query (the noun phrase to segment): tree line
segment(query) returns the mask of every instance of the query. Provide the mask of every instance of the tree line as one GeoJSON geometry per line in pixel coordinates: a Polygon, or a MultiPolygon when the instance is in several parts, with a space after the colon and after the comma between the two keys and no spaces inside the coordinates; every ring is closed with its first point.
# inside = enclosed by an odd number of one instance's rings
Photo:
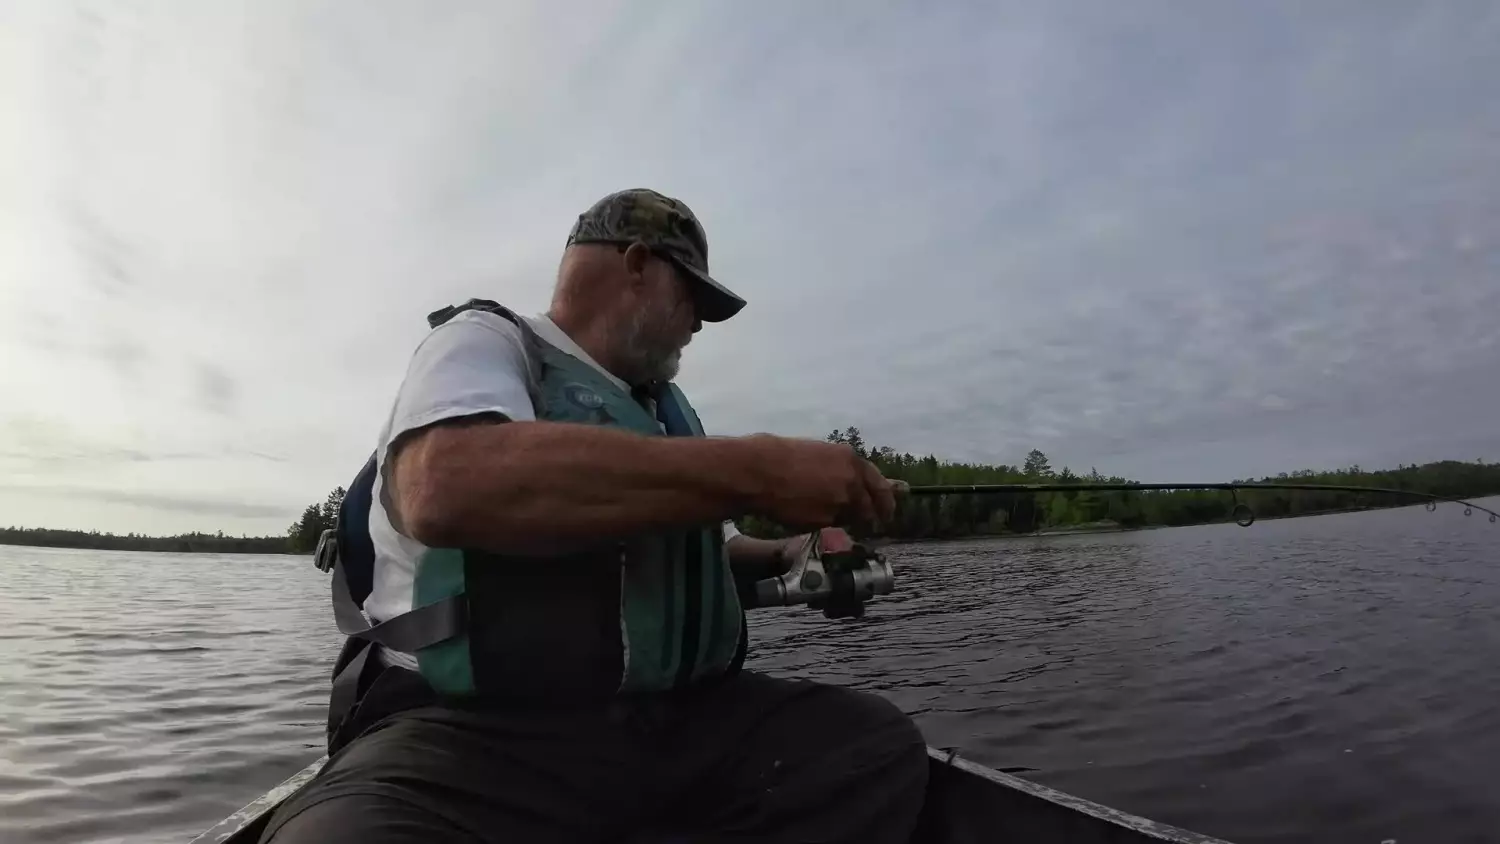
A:
{"type": "MultiPolygon", "coordinates": [[[[1107,530],[1211,523],[1229,520],[1233,498],[1223,491],[1142,491],[1100,492],[1081,490],[1074,492],[927,496],[900,500],[894,521],[873,537],[901,540],[1032,533],[1050,530],[1107,530]]],[[[193,533],[170,537],[22,528],[0,529],[0,544],[120,550],[214,553],[307,553],[313,550],[323,530],[333,528],[346,491],[341,485],[330,492],[323,501],[307,505],[283,536],[251,537],[193,533]]],[[[1056,471],[1043,451],[1032,449],[1019,466],[950,461],[867,444],[857,426],[829,432],[826,441],[845,444],[874,463],[885,476],[917,486],[1034,483],[1130,483],[1126,478],[1102,475],[1094,469],[1079,475],[1066,466],[1056,471]]],[[[1284,482],[1382,487],[1463,499],[1500,494],[1500,464],[1451,460],[1368,472],[1357,465],[1334,471],[1304,470],[1236,482],[1284,482]]],[[[1414,500],[1405,496],[1337,491],[1241,491],[1237,499],[1249,505],[1258,518],[1285,517],[1403,505],[1414,500]]],[[[776,537],[790,533],[785,527],[753,515],[737,521],[742,531],[753,536],[776,537]]]]}
{"type": "Polygon", "coordinates": [[[0,528],[0,545],[15,545],[45,547],[159,552],[226,553],[273,554],[290,552],[286,536],[247,537],[226,536],[222,531],[212,534],[195,532],[161,537],[132,533],[121,535],[107,532],[12,527],[0,528]]]}
{"type": "Polygon", "coordinates": [[[192,533],[161,537],[133,533],[119,535],[108,532],[9,527],[0,529],[0,545],[161,552],[271,554],[296,554],[312,552],[322,532],[333,527],[345,493],[344,487],[337,487],[320,503],[308,505],[299,519],[281,536],[239,537],[227,536],[221,531],[212,534],[192,533]]]}

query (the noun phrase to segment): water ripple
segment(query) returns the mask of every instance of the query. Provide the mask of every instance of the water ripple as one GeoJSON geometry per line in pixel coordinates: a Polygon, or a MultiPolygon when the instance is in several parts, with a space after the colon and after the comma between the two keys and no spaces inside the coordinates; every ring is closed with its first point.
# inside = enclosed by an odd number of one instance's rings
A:
{"type": "MultiPolygon", "coordinates": [[[[862,619],[829,623],[813,610],[787,609],[752,614],[752,667],[883,693],[915,716],[933,745],[957,747],[979,761],[1130,810],[1242,842],[1485,841],[1500,825],[1500,718],[1500,668],[1491,657],[1500,645],[1500,531],[1445,513],[1419,509],[1128,534],[915,544],[891,549],[901,588],[862,619]]],[[[340,643],[327,608],[327,579],[302,558],[157,555],[0,547],[0,616],[7,619],[0,679],[0,840],[12,844],[185,841],[304,765],[321,751],[328,672],[340,643]]]]}

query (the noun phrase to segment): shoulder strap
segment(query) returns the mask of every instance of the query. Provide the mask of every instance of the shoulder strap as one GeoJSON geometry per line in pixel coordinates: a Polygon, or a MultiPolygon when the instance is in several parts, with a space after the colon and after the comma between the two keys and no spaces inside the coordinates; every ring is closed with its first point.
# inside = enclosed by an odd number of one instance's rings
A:
{"type": "Polygon", "coordinates": [[[477,310],[497,314],[524,328],[524,322],[514,312],[492,300],[472,298],[463,304],[458,306],[450,305],[432,312],[426,317],[430,328],[436,328],[464,311],[477,310]]]}
{"type": "Polygon", "coordinates": [[[655,402],[657,417],[664,427],[668,436],[705,436],[700,420],[680,389],[673,383],[668,382],[651,385],[650,393],[655,402]]]}
{"type": "Polygon", "coordinates": [[[356,604],[362,604],[373,588],[374,549],[368,528],[376,469],[376,455],[372,454],[355,477],[345,495],[337,514],[332,535],[321,537],[316,555],[318,567],[323,570],[337,570],[338,578],[346,581],[347,589],[356,604]]]}
{"type": "Polygon", "coordinates": [[[466,311],[475,310],[498,315],[510,321],[520,329],[523,337],[528,369],[528,392],[534,404],[539,400],[539,386],[542,376],[542,365],[538,351],[543,342],[529,323],[509,309],[492,300],[473,298],[461,305],[450,305],[430,313],[427,318],[429,326],[434,329],[466,311]]]}

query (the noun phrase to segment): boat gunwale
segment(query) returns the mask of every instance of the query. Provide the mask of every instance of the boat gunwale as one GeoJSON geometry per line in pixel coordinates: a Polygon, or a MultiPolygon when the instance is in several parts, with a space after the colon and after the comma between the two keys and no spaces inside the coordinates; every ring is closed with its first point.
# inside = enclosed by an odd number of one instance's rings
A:
{"type": "Polygon", "coordinates": [[[324,755],[284,780],[263,794],[192,839],[190,844],[223,844],[233,840],[251,826],[267,820],[272,812],[294,793],[313,779],[322,769],[329,758],[324,755]]]}
{"type": "Polygon", "coordinates": [[[1171,844],[1232,844],[1225,840],[1143,817],[1040,784],[1034,781],[963,758],[953,749],[941,750],[928,746],[929,760],[1010,791],[1019,792],[1067,811],[1092,817],[1100,822],[1171,844]]]}

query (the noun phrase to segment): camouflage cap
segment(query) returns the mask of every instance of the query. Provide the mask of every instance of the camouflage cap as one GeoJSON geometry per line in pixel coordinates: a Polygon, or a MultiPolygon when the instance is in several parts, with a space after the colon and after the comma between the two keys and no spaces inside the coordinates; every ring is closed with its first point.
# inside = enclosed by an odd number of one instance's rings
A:
{"type": "Polygon", "coordinates": [[[706,236],[702,226],[685,203],[652,190],[639,188],[621,191],[606,196],[580,215],[568,237],[567,244],[600,243],[630,244],[639,241],[700,282],[699,318],[706,322],[719,322],[729,319],[744,307],[746,301],[709,276],[706,236]]]}

